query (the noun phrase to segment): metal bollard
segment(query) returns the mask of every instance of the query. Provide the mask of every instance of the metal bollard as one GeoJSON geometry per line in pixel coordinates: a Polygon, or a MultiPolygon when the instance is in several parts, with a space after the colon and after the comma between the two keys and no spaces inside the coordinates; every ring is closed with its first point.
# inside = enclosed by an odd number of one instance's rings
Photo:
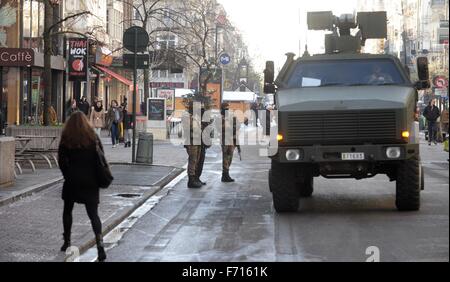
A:
{"type": "Polygon", "coordinates": [[[153,163],[153,134],[151,133],[140,133],[139,135],[137,148],[136,155],[136,163],[140,163],[151,164],[153,163]]]}

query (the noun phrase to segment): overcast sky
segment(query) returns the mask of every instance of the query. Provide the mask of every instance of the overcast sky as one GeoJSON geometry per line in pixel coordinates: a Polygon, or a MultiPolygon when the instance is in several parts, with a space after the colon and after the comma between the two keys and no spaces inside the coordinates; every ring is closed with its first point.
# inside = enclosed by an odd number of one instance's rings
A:
{"type": "Polygon", "coordinates": [[[356,8],[356,4],[357,0],[310,0],[306,1],[302,0],[219,0],[224,6],[232,23],[241,31],[249,48],[250,55],[253,59],[256,69],[263,69],[265,60],[275,60],[275,69],[280,69],[285,59],[284,53],[293,52],[298,55],[300,45],[302,54],[307,39],[310,53],[323,53],[323,37],[320,31],[309,31],[306,36],[306,11],[327,11],[331,10],[337,15],[344,13],[353,13],[356,8]]]}

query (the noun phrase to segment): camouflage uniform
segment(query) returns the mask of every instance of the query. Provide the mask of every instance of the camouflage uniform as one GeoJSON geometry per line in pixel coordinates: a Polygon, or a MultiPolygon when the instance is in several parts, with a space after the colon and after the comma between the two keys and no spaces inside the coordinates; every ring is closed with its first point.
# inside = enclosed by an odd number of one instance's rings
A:
{"type": "Polygon", "coordinates": [[[197,179],[198,164],[200,163],[201,153],[201,142],[197,145],[199,134],[201,139],[201,129],[200,118],[193,116],[190,112],[185,112],[182,117],[183,121],[182,123],[185,135],[185,146],[188,156],[188,163],[187,172],[189,177],[188,188],[197,188],[201,187],[201,183],[197,179]]]}
{"type": "MultiPolygon", "coordinates": [[[[204,163],[206,155],[206,150],[211,146],[209,145],[208,145],[203,142],[204,141],[202,138],[200,149],[198,162],[196,168],[196,177],[204,186],[206,183],[200,180],[201,175],[203,170],[204,163]]],[[[201,124],[202,133],[210,124],[210,122],[206,122],[202,121],[201,124]]],[[[203,111],[202,109],[202,117],[203,115],[204,109],[203,111]]]]}
{"type": "Polygon", "coordinates": [[[223,157],[222,166],[223,171],[222,172],[222,182],[231,182],[235,181],[229,176],[229,169],[231,165],[235,148],[236,148],[238,136],[239,123],[236,117],[231,117],[228,119],[224,114],[223,110],[228,110],[228,106],[224,106],[222,110],[222,153],[223,157]]]}

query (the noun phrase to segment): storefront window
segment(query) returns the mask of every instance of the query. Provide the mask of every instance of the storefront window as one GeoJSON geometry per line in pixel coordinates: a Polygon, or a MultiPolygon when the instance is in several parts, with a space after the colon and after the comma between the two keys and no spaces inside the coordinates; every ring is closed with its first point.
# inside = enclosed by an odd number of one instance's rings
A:
{"type": "Polygon", "coordinates": [[[18,117],[18,106],[19,98],[18,100],[19,86],[19,78],[18,76],[19,72],[19,68],[11,67],[1,67],[0,70],[1,73],[0,78],[0,87],[1,91],[0,96],[0,107],[2,114],[2,119],[4,123],[11,125],[17,123],[18,117]]]}
{"type": "Polygon", "coordinates": [[[43,74],[42,70],[38,69],[32,69],[31,78],[30,82],[30,70],[28,67],[23,73],[23,78],[24,84],[23,91],[22,114],[22,119],[24,124],[37,125],[42,123],[43,97],[44,93],[43,74]]]}

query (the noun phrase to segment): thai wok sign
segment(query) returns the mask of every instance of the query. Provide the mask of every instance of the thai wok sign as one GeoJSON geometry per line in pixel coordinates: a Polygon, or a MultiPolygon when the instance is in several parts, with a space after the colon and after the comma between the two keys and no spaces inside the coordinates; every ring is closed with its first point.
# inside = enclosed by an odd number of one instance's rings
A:
{"type": "Polygon", "coordinates": [[[77,38],[69,38],[68,41],[69,48],[68,51],[68,70],[69,80],[86,81],[87,77],[88,63],[87,59],[88,51],[88,43],[87,39],[77,38]]]}
{"type": "Polygon", "coordinates": [[[17,67],[22,66],[30,66],[34,65],[34,52],[32,49],[18,48],[0,48],[0,66],[13,66],[17,67]]]}

